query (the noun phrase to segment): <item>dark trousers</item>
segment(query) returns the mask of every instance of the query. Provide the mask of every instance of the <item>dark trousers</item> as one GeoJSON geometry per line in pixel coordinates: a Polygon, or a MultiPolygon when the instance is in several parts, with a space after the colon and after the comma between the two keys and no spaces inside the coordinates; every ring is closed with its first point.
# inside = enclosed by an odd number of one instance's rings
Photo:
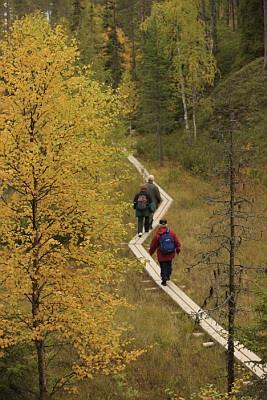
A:
{"type": "Polygon", "coordinates": [[[162,281],[166,281],[169,280],[172,272],[172,262],[171,260],[169,261],[163,261],[159,262],[160,264],[161,271],[161,275],[162,281]]]}
{"type": "Polygon", "coordinates": [[[149,230],[149,216],[138,216],[138,233],[142,233],[143,231],[143,225],[145,229],[145,232],[148,232],[149,230]]]}
{"type": "Polygon", "coordinates": [[[152,212],[149,216],[149,228],[152,229],[153,219],[154,212],[153,214],[152,212]]]}

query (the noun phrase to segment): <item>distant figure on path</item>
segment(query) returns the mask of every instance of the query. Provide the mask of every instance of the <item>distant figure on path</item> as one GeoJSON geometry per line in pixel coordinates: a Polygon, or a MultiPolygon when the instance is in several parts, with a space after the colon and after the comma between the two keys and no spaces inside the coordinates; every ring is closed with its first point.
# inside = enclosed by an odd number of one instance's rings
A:
{"type": "Polygon", "coordinates": [[[167,219],[161,219],[160,224],[150,245],[149,254],[152,256],[157,249],[157,255],[158,261],[160,265],[161,271],[162,285],[166,286],[166,282],[171,279],[170,278],[172,271],[172,261],[175,256],[175,253],[179,254],[181,249],[181,245],[179,240],[173,230],[167,226],[167,219]]]}
{"type": "Polygon", "coordinates": [[[153,175],[149,175],[148,178],[147,187],[147,191],[150,196],[152,200],[153,205],[152,206],[152,211],[150,215],[149,226],[150,229],[152,229],[153,219],[153,215],[155,211],[158,207],[162,200],[158,187],[154,184],[154,177],[153,175]]]}
{"type": "Polygon", "coordinates": [[[142,184],[140,187],[140,191],[135,195],[133,202],[133,207],[136,211],[136,216],[138,219],[138,236],[142,236],[143,231],[143,227],[145,228],[145,232],[149,232],[149,221],[150,215],[152,211],[151,206],[152,208],[152,200],[150,196],[147,192],[147,188],[146,184],[142,184]]]}

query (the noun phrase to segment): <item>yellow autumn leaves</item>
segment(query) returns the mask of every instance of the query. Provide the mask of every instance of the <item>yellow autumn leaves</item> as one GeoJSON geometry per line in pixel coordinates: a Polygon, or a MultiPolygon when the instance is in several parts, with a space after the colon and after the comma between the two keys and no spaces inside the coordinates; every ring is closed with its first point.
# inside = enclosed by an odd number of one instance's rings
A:
{"type": "Polygon", "coordinates": [[[124,232],[121,217],[126,207],[116,190],[119,180],[115,171],[120,170],[122,151],[111,144],[110,134],[116,125],[121,112],[121,102],[119,96],[92,79],[89,67],[79,68],[76,43],[69,40],[60,26],[52,29],[47,20],[38,13],[16,21],[7,39],[1,43],[0,74],[1,117],[0,126],[0,176],[2,200],[0,204],[0,270],[1,280],[0,303],[0,349],[23,343],[32,343],[38,355],[38,365],[40,388],[40,395],[51,392],[52,384],[47,379],[47,359],[53,356],[54,348],[59,349],[60,359],[66,358],[62,369],[54,357],[52,364],[58,373],[58,389],[64,386],[64,376],[67,367],[72,373],[72,379],[92,376],[96,372],[108,373],[121,370],[131,360],[136,358],[141,352],[128,350],[128,343],[122,341],[124,329],[114,324],[114,316],[118,307],[125,305],[125,301],[117,296],[114,290],[125,267],[125,261],[116,257],[116,244],[122,239],[124,232]]]}

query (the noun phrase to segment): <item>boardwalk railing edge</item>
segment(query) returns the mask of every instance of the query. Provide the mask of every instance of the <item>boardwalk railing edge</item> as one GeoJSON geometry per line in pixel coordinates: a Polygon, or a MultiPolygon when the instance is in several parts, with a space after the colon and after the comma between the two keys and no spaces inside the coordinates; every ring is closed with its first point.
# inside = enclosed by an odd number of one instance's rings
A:
{"type": "MultiPolygon", "coordinates": [[[[167,294],[195,321],[199,314],[201,317],[198,322],[202,329],[206,332],[216,341],[225,348],[227,348],[227,340],[228,332],[213,319],[203,310],[175,284],[171,281],[169,281],[166,287],[161,285],[160,269],[158,265],[145,249],[142,244],[146,240],[150,233],[144,233],[140,238],[136,234],[128,244],[135,256],[145,264],[145,269],[150,276],[159,287],[167,294]]],[[[262,378],[266,377],[267,373],[267,365],[263,366],[259,357],[239,342],[235,341],[235,357],[255,374],[257,377],[262,378]]],[[[162,199],[161,203],[154,215],[153,227],[157,226],[160,220],[172,204],[173,200],[159,185],[154,182],[159,188],[162,199]]],[[[128,159],[143,177],[146,181],[149,174],[147,170],[144,167],[134,156],[130,155],[128,159]]]]}

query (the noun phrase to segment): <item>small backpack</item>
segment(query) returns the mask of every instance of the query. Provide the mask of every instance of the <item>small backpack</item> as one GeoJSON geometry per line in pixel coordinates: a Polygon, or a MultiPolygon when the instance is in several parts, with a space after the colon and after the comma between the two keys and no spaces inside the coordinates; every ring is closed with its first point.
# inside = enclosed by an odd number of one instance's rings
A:
{"type": "Polygon", "coordinates": [[[168,254],[174,252],[176,248],[174,239],[170,233],[169,229],[168,228],[165,232],[160,235],[159,242],[159,247],[162,254],[168,254]]]}
{"type": "Polygon", "coordinates": [[[137,210],[138,210],[142,211],[146,209],[148,201],[147,200],[147,196],[143,194],[139,194],[138,198],[137,199],[137,208],[136,206],[137,210]]]}

